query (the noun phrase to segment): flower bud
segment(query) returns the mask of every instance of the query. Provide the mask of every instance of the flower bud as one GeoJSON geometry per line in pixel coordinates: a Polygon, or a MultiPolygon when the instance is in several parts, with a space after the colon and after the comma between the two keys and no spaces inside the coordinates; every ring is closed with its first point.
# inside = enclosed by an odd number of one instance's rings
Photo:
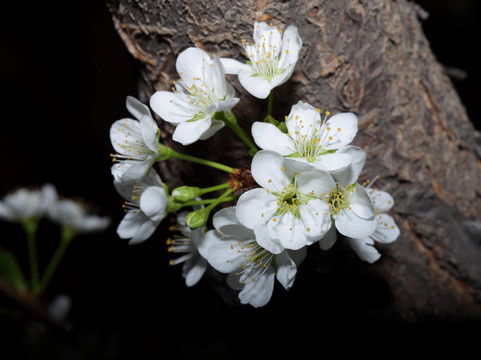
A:
{"type": "Polygon", "coordinates": [[[187,214],[187,215],[185,219],[185,223],[189,228],[194,229],[198,228],[204,225],[207,221],[210,213],[210,209],[208,208],[202,208],[187,214]]]}
{"type": "Polygon", "coordinates": [[[173,200],[177,202],[184,203],[193,199],[201,195],[201,191],[200,188],[196,187],[186,186],[180,186],[180,187],[173,189],[171,195],[173,200]]]}

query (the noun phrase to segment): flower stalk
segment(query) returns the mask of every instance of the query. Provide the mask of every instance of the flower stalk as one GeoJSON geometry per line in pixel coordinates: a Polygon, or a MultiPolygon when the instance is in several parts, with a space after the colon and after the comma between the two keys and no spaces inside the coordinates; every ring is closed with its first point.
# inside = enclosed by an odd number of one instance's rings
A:
{"type": "Polygon", "coordinates": [[[28,251],[30,267],[31,279],[31,288],[33,293],[36,294],[40,291],[39,281],[39,276],[36,245],[36,240],[35,236],[38,225],[38,220],[32,219],[22,221],[22,225],[24,229],[27,239],[28,251]]]}
{"type": "Polygon", "coordinates": [[[236,133],[239,137],[249,148],[249,152],[252,157],[258,150],[258,149],[253,141],[240,125],[239,125],[236,117],[232,112],[228,112],[227,115],[223,112],[216,112],[213,117],[214,119],[223,121],[226,125],[236,133]]]}

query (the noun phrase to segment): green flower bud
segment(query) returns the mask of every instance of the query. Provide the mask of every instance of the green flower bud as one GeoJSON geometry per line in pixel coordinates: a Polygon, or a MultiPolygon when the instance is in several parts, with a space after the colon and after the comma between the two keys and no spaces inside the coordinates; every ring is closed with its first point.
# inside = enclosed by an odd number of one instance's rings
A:
{"type": "Polygon", "coordinates": [[[205,225],[208,219],[211,209],[207,208],[202,208],[188,214],[185,219],[185,222],[188,227],[192,229],[195,229],[205,225]]]}
{"type": "Polygon", "coordinates": [[[197,187],[185,186],[180,186],[180,187],[173,189],[171,196],[172,196],[173,200],[177,202],[184,203],[193,199],[201,195],[201,189],[197,187]]]}

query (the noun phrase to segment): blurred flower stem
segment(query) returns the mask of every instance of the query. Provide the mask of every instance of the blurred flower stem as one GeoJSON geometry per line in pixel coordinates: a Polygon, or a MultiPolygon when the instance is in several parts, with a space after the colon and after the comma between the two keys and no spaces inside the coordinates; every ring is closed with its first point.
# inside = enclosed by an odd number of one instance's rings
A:
{"type": "Polygon", "coordinates": [[[24,229],[27,239],[28,250],[30,267],[31,279],[31,289],[34,294],[38,294],[40,290],[39,276],[37,256],[36,241],[36,233],[38,226],[38,221],[35,219],[29,219],[27,220],[23,220],[21,223],[24,229]]]}

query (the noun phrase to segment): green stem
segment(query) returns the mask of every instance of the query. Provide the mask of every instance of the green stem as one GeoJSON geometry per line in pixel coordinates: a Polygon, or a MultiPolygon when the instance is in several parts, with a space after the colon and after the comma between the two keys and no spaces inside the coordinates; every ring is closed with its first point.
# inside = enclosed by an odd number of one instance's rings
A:
{"type": "Polygon", "coordinates": [[[222,202],[228,202],[236,199],[238,197],[234,196],[229,196],[231,197],[227,197],[223,198],[220,202],[216,202],[218,201],[218,198],[213,199],[195,200],[187,202],[184,204],[182,204],[183,207],[188,206],[203,205],[207,205],[211,204],[215,202],[219,203],[222,202]]]}
{"type": "Polygon", "coordinates": [[[36,241],[35,236],[38,224],[37,220],[27,220],[22,223],[27,238],[29,261],[30,265],[31,281],[31,288],[33,293],[38,293],[40,289],[39,286],[39,275],[37,257],[36,241]]]}
{"type": "Polygon", "coordinates": [[[208,160],[203,159],[185,154],[179,153],[173,150],[172,150],[169,157],[184,160],[200,164],[221,170],[231,174],[234,172],[234,168],[219,163],[208,160]]]}
{"type": "Polygon", "coordinates": [[[226,117],[225,112],[221,111],[215,113],[214,118],[215,119],[223,121],[226,125],[234,131],[245,144],[249,147],[251,155],[254,155],[258,150],[255,144],[244,130],[240,127],[234,114],[231,111],[226,117]]]}
{"type": "Polygon", "coordinates": [[[199,189],[200,190],[200,194],[198,195],[202,195],[207,193],[212,192],[223,189],[227,188],[230,186],[229,183],[226,183],[222,184],[210,187],[199,189]]]}
{"type": "Polygon", "coordinates": [[[234,191],[231,189],[229,189],[223,193],[220,197],[216,199],[208,206],[207,205],[207,209],[211,210],[220,203],[225,201],[225,199],[234,191]]]}
{"type": "Polygon", "coordinates": [[[272,115],[273,99],[273,91],[271,90],[268,97],[268,105],[267,116],[271,116],[272,115]]]}
{"type": "Polygon", "coordinates": [[[74,235],[70,227],[62,227],[62,233],[60,242],[45,271],[42,277],[40,284],[40,290],[44,292],[49,282],[59,263],[63,257],[74,235]]]}

